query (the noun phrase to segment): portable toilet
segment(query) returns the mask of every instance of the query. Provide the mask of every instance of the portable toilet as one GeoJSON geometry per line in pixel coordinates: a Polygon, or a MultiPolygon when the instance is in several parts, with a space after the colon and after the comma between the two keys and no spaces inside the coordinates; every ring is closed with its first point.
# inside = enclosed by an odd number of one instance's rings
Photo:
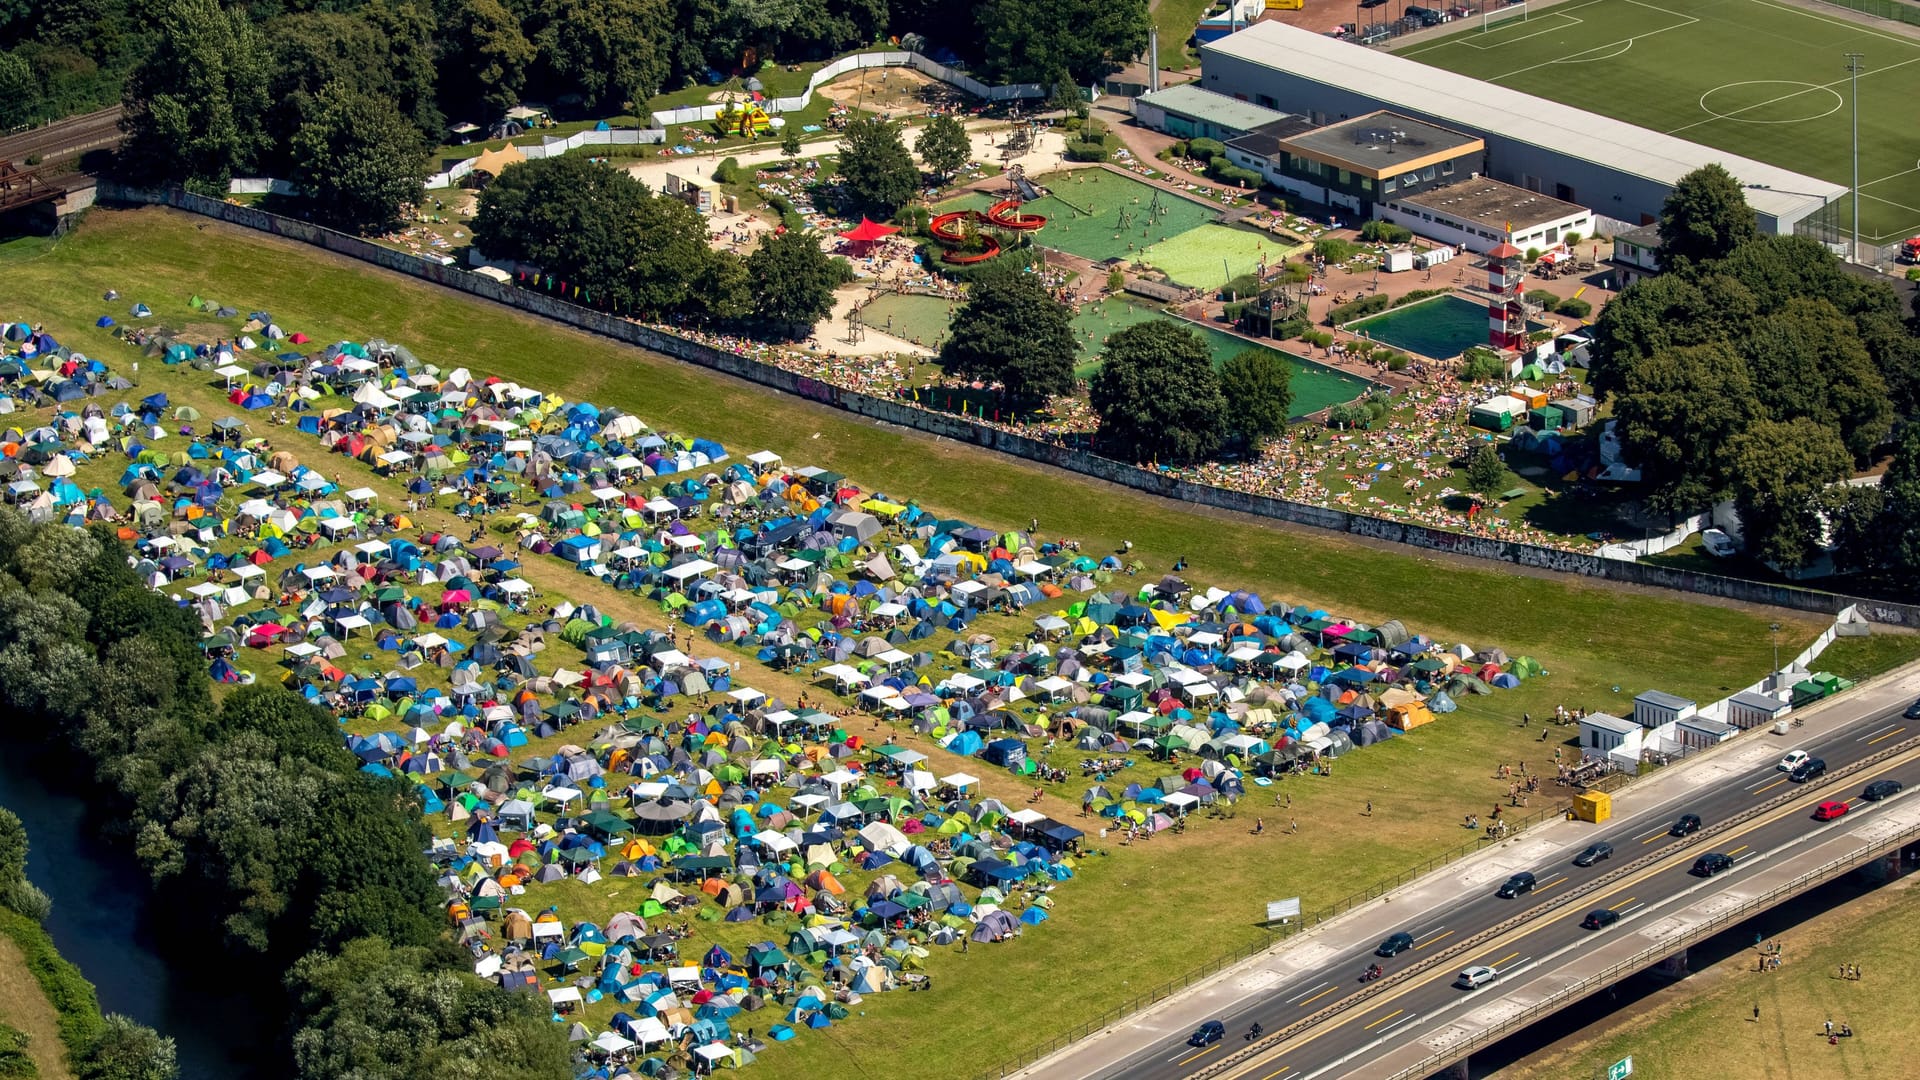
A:
{"type": "Polygon", "coordinates": [[[1611,816],[1611,797],[1607,792],[1589,791],[1575,796],[1572,802],[1572,816],[1577,820],[1598,824],[1609,820],[1611,816]]]}

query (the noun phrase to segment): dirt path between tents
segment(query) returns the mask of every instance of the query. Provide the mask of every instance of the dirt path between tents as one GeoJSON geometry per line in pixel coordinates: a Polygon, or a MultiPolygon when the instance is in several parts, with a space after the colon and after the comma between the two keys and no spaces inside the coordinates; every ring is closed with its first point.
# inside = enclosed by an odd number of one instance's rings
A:
{"type": "Polygon", "coordinates": [[[72,1080],[72,1074],[67,1067],[64,1046],[59,1037],[58,1015],[27,966],[22,951],[11,938],[0,936],[0,1021],[30,1035],[28,1053],[37,1065],[41,1080],[72,1080]]]}

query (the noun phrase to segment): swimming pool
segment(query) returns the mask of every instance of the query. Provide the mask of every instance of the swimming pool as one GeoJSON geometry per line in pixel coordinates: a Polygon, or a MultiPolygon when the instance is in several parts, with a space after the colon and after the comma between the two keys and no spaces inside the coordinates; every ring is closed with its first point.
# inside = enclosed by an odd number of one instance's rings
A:
{"type": "MultiPolygon", "coordinates": [[[[1486,304],[1457,295],[1449,294],[1412,304],[1347,324],[1344,328],[1395,348],[1435,359],[1451,359],[1469,348],[1489,345],[1489,323],[1486,304]]],[[[1529,330],[1547,329],[1544,324],[1529,322],[1529,330]]]]}

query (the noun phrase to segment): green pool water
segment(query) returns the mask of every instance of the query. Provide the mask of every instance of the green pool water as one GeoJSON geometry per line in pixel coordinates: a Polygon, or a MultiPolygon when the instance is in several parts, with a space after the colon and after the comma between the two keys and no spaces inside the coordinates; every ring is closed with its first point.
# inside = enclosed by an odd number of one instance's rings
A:
{"type": "MultiPolygon", "coordinates": [[[[1409,305],[1347,324],[1346,329],[1401,350],[1435,359],[1451,359],[1471,347],[1488,345],[1488,316],[1485,304],[1455,295],[1445,295],[1409,305]]],[[[1529,330],[1545,329],[1544,324],[1529,322],[1529,330]]]]}

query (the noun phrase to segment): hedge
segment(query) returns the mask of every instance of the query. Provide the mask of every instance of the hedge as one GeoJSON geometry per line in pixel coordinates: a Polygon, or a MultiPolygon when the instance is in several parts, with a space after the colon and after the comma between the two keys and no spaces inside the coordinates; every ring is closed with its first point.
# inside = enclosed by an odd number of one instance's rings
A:
{"type": "Polygon", "coordinates": [[[1392,303],[1391,299],[1383,294],[1373,294],[1343,305],[1336,306],[1329,311],[1327,318],[1329,324],[1339,326],[1363,317],[1388,310],[1392,303]]]}

